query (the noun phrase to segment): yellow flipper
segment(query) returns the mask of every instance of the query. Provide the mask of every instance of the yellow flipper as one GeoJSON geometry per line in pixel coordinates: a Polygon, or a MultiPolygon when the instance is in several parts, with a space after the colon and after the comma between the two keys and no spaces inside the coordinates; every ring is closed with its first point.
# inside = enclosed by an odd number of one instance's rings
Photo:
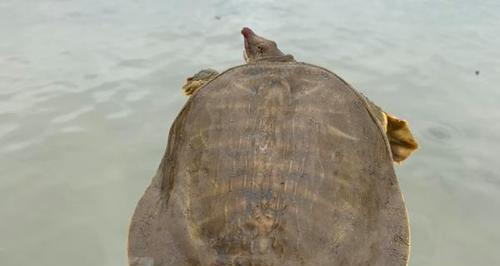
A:
{"type": "Polygon", "coordinates": [[[194,92],[214,78],[219,74],[218,72],[212,69],[203,69],[191,77],[186,78],[186,83],[185,83],[182,88],[186,96],[192,95],[194,92]]]}
{"type": "Polygon", "coordinates": [[[384,112],[385,117],[387,122],[386,127],[386,134],[388,138],[390,145],[391,150],[394,162],[400,162],[404,160],[411,155],[412,152],[418,148],[418,144],[416,140],[412,134],[407,121],[403,120],[384,112]]]}

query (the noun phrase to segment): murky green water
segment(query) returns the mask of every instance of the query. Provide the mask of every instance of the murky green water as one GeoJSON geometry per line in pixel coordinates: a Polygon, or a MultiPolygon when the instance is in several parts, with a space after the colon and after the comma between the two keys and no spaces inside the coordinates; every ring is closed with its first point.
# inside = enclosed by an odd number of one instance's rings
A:
{"type": "Polygon", "coordinates": [[[412,223],[412,249],[411,266],[480,266],[500,265],[500,162],[497,156],[500,146],[500,1],[398,1],[394,0],[288,1],[193,1],[1,0],[0,8],[0,265],[11,266],[30,265],[51,266],[126,265],[127,225],[137,202],[158,166],[165,147],[168,128],[185,101],[180,89],[185,77],[202,68],[211,67],[221,70],[242,63],[242,39],[239,32],[242,26],[251,26],[258,33],[277,40],[282,50],[294,54],[296,59],[323,66],[336,72],[388,111],[409,120],[422,149],[397,169],[412,223]]]}

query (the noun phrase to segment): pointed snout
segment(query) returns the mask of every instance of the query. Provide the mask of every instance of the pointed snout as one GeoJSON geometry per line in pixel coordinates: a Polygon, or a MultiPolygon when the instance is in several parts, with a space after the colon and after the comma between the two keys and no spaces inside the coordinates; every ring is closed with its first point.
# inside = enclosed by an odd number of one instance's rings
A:
{"type": "Polygon", "coordinates": [[[250,29],[251,28],[245,27],[241,30],[241,33],[245,38],[249,38],[254,35],[256,34],[250,29]]]}

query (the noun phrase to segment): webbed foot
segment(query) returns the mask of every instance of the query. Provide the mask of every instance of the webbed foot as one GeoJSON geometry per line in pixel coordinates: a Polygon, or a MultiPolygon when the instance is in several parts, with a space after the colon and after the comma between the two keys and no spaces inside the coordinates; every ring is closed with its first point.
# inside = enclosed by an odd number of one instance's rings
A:
{"type": "Polygon", "coordinates": [[[404,160],[411,155],[412,152],[418,148],[418,144],[416,140],[412,134],[407,121],[403,120],[391,115],[384,112],[387,120],[386,132],[389,142],[394,162],[400,162],[404,160]]]}
{"type": "Polygon", "coordinates": [[[216,70],[210,69],[203,69],[194,75],[186,79],[186,83],[184,84],[182,88],[186,96],[192,95],[194,92],[214,78],[219,74],[216,70]]]}

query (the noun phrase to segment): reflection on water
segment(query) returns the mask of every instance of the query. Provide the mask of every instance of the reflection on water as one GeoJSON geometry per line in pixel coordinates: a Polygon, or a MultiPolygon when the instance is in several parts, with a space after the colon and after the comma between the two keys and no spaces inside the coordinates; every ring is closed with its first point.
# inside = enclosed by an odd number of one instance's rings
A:
{"type": "Polygon", "coordinates": [[[411,218],[412,230],[412,255],[410,265],[441,266],[500,265],[497,252],[500,247],[500,166],[496,155],[500,147],[500,112],[498,107],[500,74],[500,3],[496,1],[400,1],[390,0],[364,1],[289,1],[285,4],[270,0],[248,1],[117,1],[5,0],[0,2],[0,28],[3,38],[0,44],[0,244],[0,265],[124,265],[128,222],[136,203],[157,167],[164,150],[168,128],[185,101],[180,89],[185,77],[202,68],[210,67],[220,70],[242,63],[242,41],[238,30],[245,25],[252,26],[257,32],[277,40],[282,50],[294,54],[297,59],[326,67],[336,72],[388,111],[409,120],[423,148],[407,162],[397,168],[411,218]]]}

